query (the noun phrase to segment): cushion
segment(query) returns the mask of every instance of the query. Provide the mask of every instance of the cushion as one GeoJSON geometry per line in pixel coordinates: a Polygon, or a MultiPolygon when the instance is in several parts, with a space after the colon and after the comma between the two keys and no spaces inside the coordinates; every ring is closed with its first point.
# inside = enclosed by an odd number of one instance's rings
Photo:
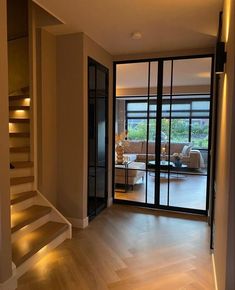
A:
{"type": "Polygon", "coordinates": [[[181,153],[183,154],[181,155],[185,155],[188,156],[191,150],[192,146],[190,145],[184,145],[184,146],[181,153]]]}

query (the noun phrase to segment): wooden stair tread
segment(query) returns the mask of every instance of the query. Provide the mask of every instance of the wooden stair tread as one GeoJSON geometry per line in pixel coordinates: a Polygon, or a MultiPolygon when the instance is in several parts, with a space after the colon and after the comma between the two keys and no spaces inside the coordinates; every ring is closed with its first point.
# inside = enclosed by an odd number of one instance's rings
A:
{"type": "Polygon", "coordinates": [[[28,168],[33,167],[33,162],[31,161],[13,161],[15,162],[11,162],[11,163],[15,169],[22,168],[28,168]]]}
{"type": "Polygon", "coordinates": [[[30,135],[30,133],[28,132],[12,132],[8,134],[11,136],[9,137],[29,137],[30,135]]]}
{"type": "Polygon", "coordinates": [[[11,205],[13,205],[24,201],[37,195],[37,192],[35,191],[26,191],[28,192],[24,192],[13,194],[11,194],[11,205]]]}
{"type": "Polygon", "coordinates": [[[22,211],[12,213],[11,216],[11,232],[13,233],[17,231],[27,225],[50,213],[51,212],[51,208],[49,207],[37,205],[34,205],[22,211]]]}
{"type": "Polygon", "coordinates": [[[30,121],[30,119],[28,118],[10,118],[9,121],[9,123],[29,123],[30,121]]]}
{"type": "Polygon", "coordinates": [[[24,99],[29,98],[29,95],[27,94],[19,94],[17,95],[10,95],[9,97],[9,101],[23,100],[24,99]]]}
{"type": "Polygon", "coordinates": [[[10,147],[10,153],[19,153],[30,152],[30,147],[29,146],[25,146],[23,147],[10,147]]]}
{"type": "Polygon", "coordinates": [[[14,110],[29,110],[30,108],[30,106],[26,105],[10,105],[9,107],[9,111],[10,109],[11,111],[14,110]]]}
{"type": "Polygon", "coordinates": [[[34,181],[34,176],[26,176],[24,177],[14,177],[10,179],[10,185],[17,185],[22,184],[29,183],[34,181]]]}
{"type": "Polygon", "coordinates": [[[17,267],[19,266],[24,262],[35,254],[41,249],[52,241],[68,229],[68,225],[66,224],[59,223],[55,222],[49,222],[44,225],[40,227],[36,230],[32,232],[27,234],[23,237],[16,241],[12,244],[12,258],[14,263],[17,267]]]}

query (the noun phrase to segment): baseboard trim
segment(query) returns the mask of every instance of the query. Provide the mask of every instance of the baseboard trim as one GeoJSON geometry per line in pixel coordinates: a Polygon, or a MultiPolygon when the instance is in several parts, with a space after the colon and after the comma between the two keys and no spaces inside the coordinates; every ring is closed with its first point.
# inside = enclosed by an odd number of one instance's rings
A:
{"type": "Polygon", "coordinates": [[[214,280],[215,290],[220,290],[218,289],[217,276],[216,271],[215,260],[213,252],[212,255],[212,259],[213,273],[214,280]]]}
{"type": "Polygon", "coordinates": [[[110,197],[108,198],[107,207],[111,207],[113,204],[113,197],[110,197]]]}
{"type": "Polygon", "coordinates": [[[83,229],[87,227],[89,223],[88,217],[87,217],[83,219],[73,218],[67,217],[67,218],[74,228],[81,228],[83,229]]]}
{"type": "Polygon", "coordinates": [[[0,283],[0,290],[15,290],[17,287],[17,279],[15,275],[12,276],[6,281],[4,283],[0,283]]]}

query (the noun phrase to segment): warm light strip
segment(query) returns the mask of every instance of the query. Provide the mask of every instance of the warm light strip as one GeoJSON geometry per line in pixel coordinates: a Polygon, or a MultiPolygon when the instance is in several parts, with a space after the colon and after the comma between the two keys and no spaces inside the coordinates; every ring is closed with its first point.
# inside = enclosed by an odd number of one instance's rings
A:
{"type": "Polygon", "coordinates": [[[223,15],[223,19],[225,20],[224,24],[225,28],[224,34],[225,42],[228,42],[229,32],[230,28],[231,12],[231,0],[226,0],[228,1],[225,1],[224,11],[223,15]]]}

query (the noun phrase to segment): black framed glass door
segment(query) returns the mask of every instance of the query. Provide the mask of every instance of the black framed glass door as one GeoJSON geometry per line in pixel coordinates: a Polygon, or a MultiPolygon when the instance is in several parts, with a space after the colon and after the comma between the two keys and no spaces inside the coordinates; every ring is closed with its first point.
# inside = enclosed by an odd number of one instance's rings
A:
{"type": "Polygon", "coordinates": [[[108,122],[108,69],[90,58],[88,60],[88,147],[88,214],[89,218],[96,216],[99,212],[107,206],[107,168],[108,164],[107,160],[108,152],[108,145],[107,140],[108,130],[107,126],[108,122]]]}
{"type": "Polygon", "coordinates": [[[122,145],[124,153],[123,164],[117,164],[117,152],[114,152],[114,201],[119,203],[138,204],[145,206],[205,214],[208,208],[208,189],[209,163],[211,108],[211,75],[213,59],[211,55],[203,56],[188,57],[142,61],[121,62],[115,63],[114,73],[115,79],[115,127],[116,141],[113,146],[117,149],[117,145],[122,145]]]}

